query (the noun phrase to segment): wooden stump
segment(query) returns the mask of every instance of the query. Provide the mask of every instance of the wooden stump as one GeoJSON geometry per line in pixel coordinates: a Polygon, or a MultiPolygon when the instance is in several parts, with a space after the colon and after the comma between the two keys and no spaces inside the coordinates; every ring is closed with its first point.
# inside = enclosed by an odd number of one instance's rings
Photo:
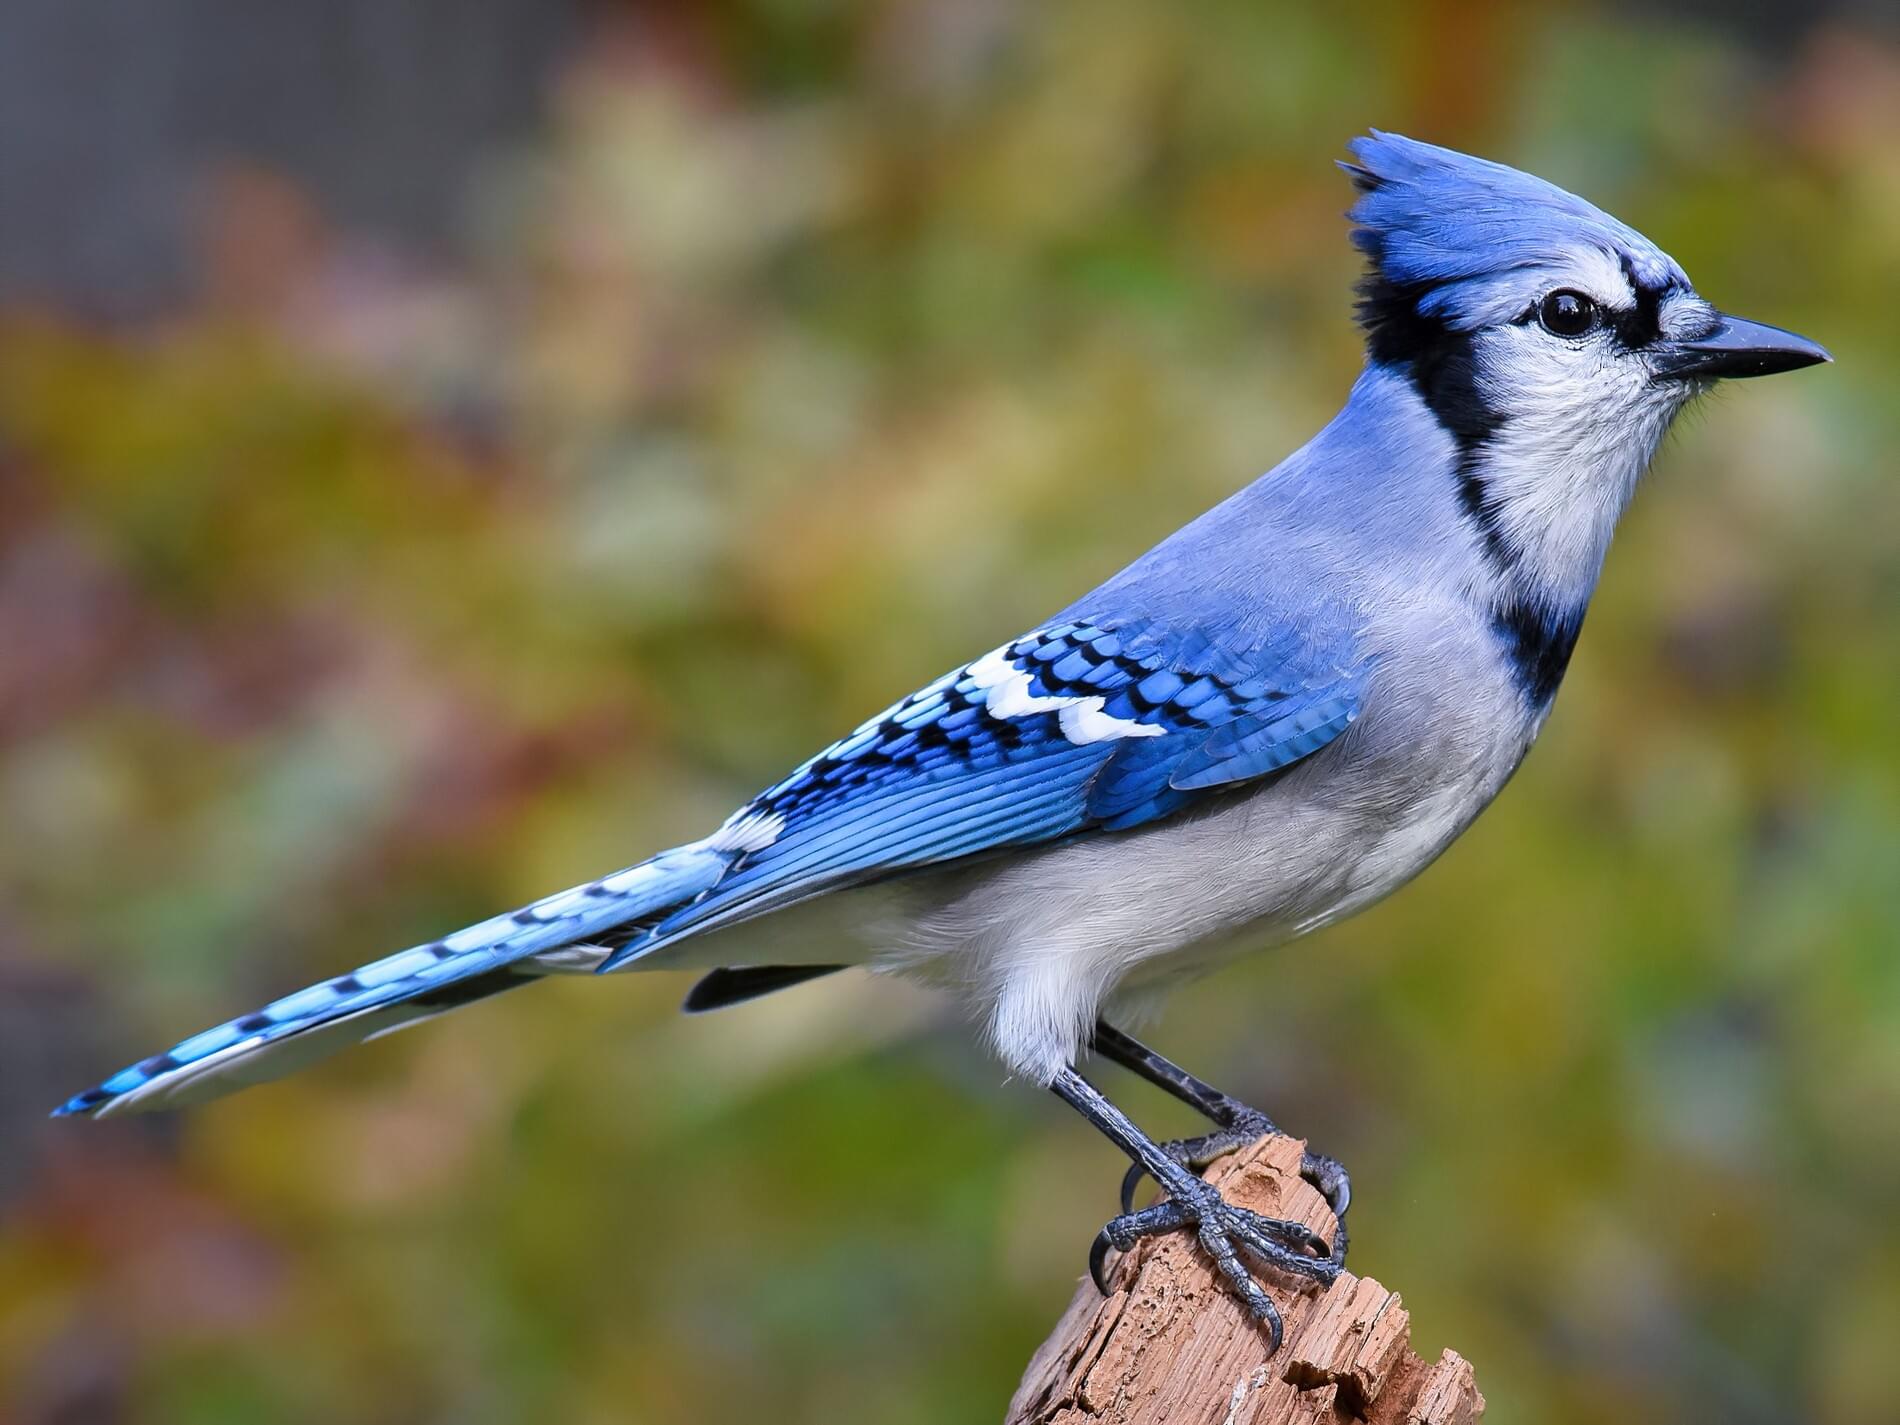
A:
{"type": "MultiPolygon", "coordinates": [[[[1061,1321],[1032,1359],[1010,1406],[1007,1425],[1314,1425],[1472,1425],[1485,1408],[1469,1363],[1450,1349],[1430,1365],[1410,1349],[1408,1316],[1397,1295],[1371,1279],[1344,1273],[1325,1291],[1256,1270],[1285,1319],[1285,1345],[1268,1359],[1265,1335],[1220,1282],[1190,1233],[1178,1232],[1145,1240],[1110,1268],[1114,1293],[1104,1300],[1086,1278],[1061,1321]]],[[[1295,1140],[1271,1136],[1216,1162],[1207,1175],[1232,1202],[1272,1216],[1300,1221],[1329,1237],[1334,1223],[1324,1200],[1298,1176],[1303,1146],[1295,1140]]]]}

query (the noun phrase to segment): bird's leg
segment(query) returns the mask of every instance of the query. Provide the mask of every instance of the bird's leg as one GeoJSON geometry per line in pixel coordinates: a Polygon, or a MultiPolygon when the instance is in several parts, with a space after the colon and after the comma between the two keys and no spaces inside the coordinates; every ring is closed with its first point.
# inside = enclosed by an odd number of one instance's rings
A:
{"type": "Polygon", "coordinates": [[[1108,1292],[1104,1270],[1107,1250],[1127,1251],[1142,1237],[1190,1226],[1235,1295],[1269,1332],[1271,1352],[1281,1344],[1282,1326],[1276,1307],[1242,1262],[1241,1253],[1290,1273],[1328,1285],[1341,1269],[1325,1240],[1302,1224],[1268,1217],[1235,1205],[1141,1131],[1093,1086],[1072,1069],[1064,1068],[1050,1087],[1161,1184],[1169,1198],[1157,1205],[1113,1218],[1098,1235],[1088,1259],[1092,1279],[1105,1296],[1108,1292]]]}
{"type": "MultiPolygon", "coordinates": [[[[1161,1144],[1165,1152],[1188,1167],[1199,1170],[1225,1154],[1243,1148],[1265,1134],[1282,1132],[1269,1116],[1201,1080],[1104,1020],[1097,1020],[1092,1045],[1094,1050],[1202,1113],[1221,1128],[1213,1133],[1161,1144]]],[[[1302,1176],[1318,1190],[1332,1208],[1339,1224],[1332,1253],[1333,1260],[1343,1264],[1348,1243],[1344,1219],[1352,1195],[1349,1174],[1336,1159],[1307,1150],[1303,1155],[1302,1176]]],[[[1131,1166],[1122,1184],[1123,1212],[1132,1210],[1134,1193],[1147,1169],[1138,1158],[1131,1166]]]]}

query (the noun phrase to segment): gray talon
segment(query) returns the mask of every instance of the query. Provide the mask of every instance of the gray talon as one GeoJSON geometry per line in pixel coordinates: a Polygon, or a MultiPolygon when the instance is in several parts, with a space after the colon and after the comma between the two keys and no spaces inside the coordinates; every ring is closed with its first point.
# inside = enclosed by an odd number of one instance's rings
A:
{"type": "MultiPolygon", "coordinates": [[[[1336,1159],[1308,1151],[1302,1159],[1301,1177],[1317,1190],[1332,1209],[1338,1226],[1330,1249],[1321,1241],[1317,1253],[1343,1267],[1348,1241],[1344,1218],[1351,1201],[1350,1176],[1336,1159]]],[[[1266,1133],[1280,1131],[1263,1115],[1258,1115],[1258,1122],[1242,1121],[1238,1126],[1189,1139],[1174,1140],[1158,1145],[1174,1161],[1198,1173],[1222,1156],[1248,1146],[1266,1133]]],[[[1120,1201],[1124,1217],[1134,1212],[1134,1196],[1147,1172],[1139,1162],[1130,1166],[1121,1184],[1120,1201]]]]}
{"type": "Polygon", "coordinates": [[[1108,1295],[1106,1251],[1127,1252],[1140,1238],[1191,1227],[1226,1282],[1254,1318],[1269,1329],[1270,1351],[1278,1349],[1283,1331],[1279,1313],[1240,1257],[1242,1253],[1284,1272],[1326,1285],[1336,1278],[1342,1266],[1323,1238],[1301,1223],[1272,1218],[1228,1202],[1214,1186],[1189,1177],[1178,1188],[1179,1195],[1135,1212],[1126,1212],[1103,1226],[1090,1252],[1090,1275],[1104,1295],[1108,1295]]]}

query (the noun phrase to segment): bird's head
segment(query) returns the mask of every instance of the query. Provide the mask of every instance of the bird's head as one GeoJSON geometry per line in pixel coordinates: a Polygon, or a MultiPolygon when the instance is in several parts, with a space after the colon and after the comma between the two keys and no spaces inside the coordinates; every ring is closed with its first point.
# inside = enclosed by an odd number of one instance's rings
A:
{"type": "Polygon", "coordinates": [[[1357,162],[1342,164],[1358,188],[1353,239],[1369,260],[1359,306],[1371,364],[1402,374],[1457,444],[1462,497],[1499,561],[1519,564],[1551,585],[1552,601],[1588,594],[1615,520],[1670,422],[1690,397],[1718,378],[1766,375],[1829,360],[1824,349],[1793,333],[1723,314],[1697,293],[1682,268],[1647,238],[1585,201],[1530,174],[1421,142],[1375,131],[1351,144],[1357,162]]]}

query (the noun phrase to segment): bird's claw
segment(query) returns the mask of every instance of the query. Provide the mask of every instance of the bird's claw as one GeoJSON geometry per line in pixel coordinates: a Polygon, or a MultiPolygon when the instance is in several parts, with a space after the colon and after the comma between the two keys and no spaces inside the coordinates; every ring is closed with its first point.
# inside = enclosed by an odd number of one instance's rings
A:
{"type": "Polygon", "coordinates": [[[1338,1160],[1326,1155],[1313,1153],[1309,1150],[1303,1153],[1301,1175],[1326,1201],[1343,1228],[1343,1220],[1351,1203],[1351,1181],[1346,1169],[1338,1160]]]}
{"type": "MultiPolygon", "coordinates": [[[[1174,1161],[1198,1173],[1222,1156],[1248,1146],[1263,1135],[1280,1131],[1262,1114],[1257,1123],[1246,1119],[1231,1127],[1197,1137],[1170,1141],[1159,1145],[1174,1161]]],[[[1302,1157],[1301,1175],[1326,1201],[1342,1224],[1351,1200],[1350,1176],[1339,1160],[1306,1150],[1302,1157]]],[[[1133,1211],[1135,1194],[1147,1170],[1138,1162],[1131,1165],[1122,1182],[1120,1198],[1124,1215],[1133,1211]]]]}
{"type": "Polygon", "coordinates": [[[1110,1293],[1106,1268],[1107,1251],[1127,1252],[1141,1238],[1190,1226],[1228,1285],[1255,1319],[1268,1329],[1271,1352],[1280,1346],[1283,1330],[1278,1311],[1244,1264],[1241,1253],[1293,1275],[1329,1285],[1341,1271],[1341,1259],[1326,1240],[1301,1223],[1273,1218],[1227,1202],[1215,1186],[1187,1177],[1173,1196],[1151,1207],[1123,1214],[1103,1226],[1090,1251],[1090,1276],[1104,1296],[1110,1293]]]}

